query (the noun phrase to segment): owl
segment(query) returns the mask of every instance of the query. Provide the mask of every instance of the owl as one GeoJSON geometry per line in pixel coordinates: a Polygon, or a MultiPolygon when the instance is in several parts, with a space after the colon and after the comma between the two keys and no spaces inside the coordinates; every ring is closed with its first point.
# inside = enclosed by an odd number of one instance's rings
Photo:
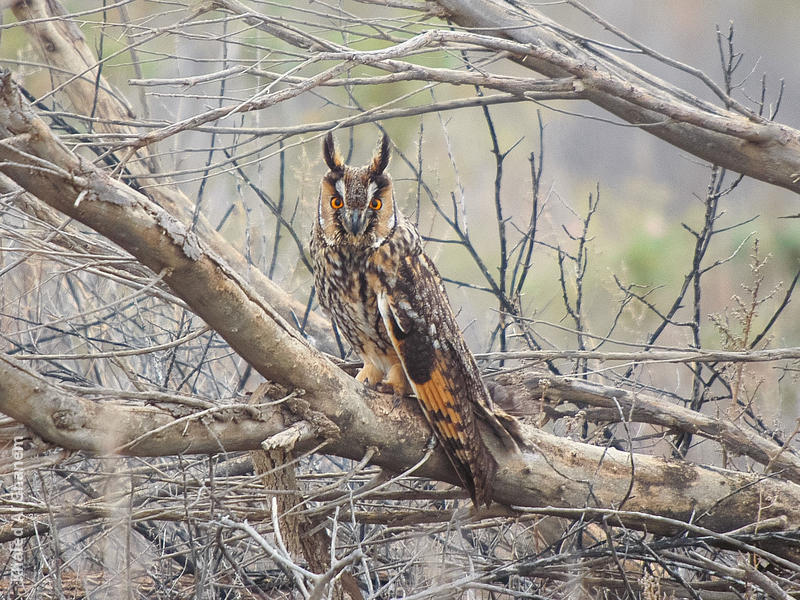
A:
{"type": "Polygon", "coordinates": [[[397,394],[414,393],[428,422],[476,507],[490,504],[497,463],[485,445],[478,428],[478,418],[488,421],[506,443],[514,444],[492,410],[490,397],[481,379],[477,365],[462,336],[437,269],[423,250],[419,232],[402,214],[395,202],[391,178],[386,171],[390,156],[390,141],[384,135],[371,162],[362,168],[346,165],[336,149],[331,132],[323,141],[323,158],[329,170],[322,180],[317,213],[310,246],[319,301],[346,340],[361,357],[364,365],[355,378],[368,385],[388,384],[397,394]]]}

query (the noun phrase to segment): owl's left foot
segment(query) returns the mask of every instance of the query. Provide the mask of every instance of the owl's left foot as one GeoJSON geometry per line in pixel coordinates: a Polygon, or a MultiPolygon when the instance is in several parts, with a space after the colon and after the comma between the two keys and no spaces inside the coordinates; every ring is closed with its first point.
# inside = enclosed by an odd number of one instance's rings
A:
{"type": "Polygon", "coordinates": [[[389,370],[384,381],[387,385],[391,387],[394,394],[401,397],[412,393],[412,390],[401,364],[398,362],[393,365],[389,370]]]}
{"type": "Polygon", "coordinates": [[[373,364],[365,361],[364,365],[357,374],[355,378],[369,387],[374,387],[378,386],[383,378],[383,371],[373,364]]]}
{"type": "Polygon", "coordinates": [[[405,396],[409,395],[412,391],[408,383],[408,381],[400,363],[396,363],[389,370],[384,381],[379,388],[383,393],[391,393],[393,396],[393,405],[392,410],[396,410],[405,396]]]}
{"type": "Polygon", "coordinates": [[[357,380],[374,389],[379,392],[393,395],[393,410],[397,408],[404,397],[411,394],[412,390],[401,364],[398,362],[391,367],[385,377],[383,371],[373,364],[366,361],[363,367],[356,376],[357,380]]]}

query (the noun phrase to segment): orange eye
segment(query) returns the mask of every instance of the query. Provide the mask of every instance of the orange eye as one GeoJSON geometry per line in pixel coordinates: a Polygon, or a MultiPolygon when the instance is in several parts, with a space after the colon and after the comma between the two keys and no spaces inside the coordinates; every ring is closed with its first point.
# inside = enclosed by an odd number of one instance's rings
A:
{"type": "Polygon", "coordinates": [[[374,210],[380,210],[382,206],[382,202],[379,197],[374,197],[371,201],[369,207],[374,210]]]}
{"type": "Polygon", "coordinates": [[[333,196],[332,198],[331,196],[330,204],[333,209],[337,210],[343,207],[343,200],[338,196],[333,196]]]}

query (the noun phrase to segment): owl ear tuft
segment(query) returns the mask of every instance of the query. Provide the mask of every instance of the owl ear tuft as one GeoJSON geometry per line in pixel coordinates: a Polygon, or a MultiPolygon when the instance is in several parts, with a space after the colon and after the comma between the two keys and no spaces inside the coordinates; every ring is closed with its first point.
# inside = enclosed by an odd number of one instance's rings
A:
{"type": "Polygon", "coordinates": [[[381,137],[379,148],[372,160],[370,167],[370,172],[374,175],[381,175],[388,165],[390,157],[390,141],[387,135],[385,134],[381,137]]]}
{"type": "Polygon", "coordinates": [[[342,171],[344,164],[341,156],[336,149],[332,133],[328,132],[323,141],[323,157],[325,162],[331,171],[342,171]]]}

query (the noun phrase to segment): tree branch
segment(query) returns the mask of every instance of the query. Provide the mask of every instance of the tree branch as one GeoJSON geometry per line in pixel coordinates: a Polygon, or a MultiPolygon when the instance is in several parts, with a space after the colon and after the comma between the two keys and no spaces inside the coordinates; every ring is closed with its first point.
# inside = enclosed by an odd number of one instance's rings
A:
{"type": "MultiPolygon", "coordinates": [[[[800,486],[768,476],[736,472],[637,454],[632,455],[635,472],[631,494],[631,454],[610,448],[592,446],[561,438],[523,425],[523,434],[533,451],[504,456],[501,442],[483,430],[496,456],[501,457],[495,488],[495,500],[512,506],[576,508],[618,506],[627,497],[622,523],[656,533],[677,534],[682,530],[669,520],[691,522],[717,532],[731,531],[766,518],[784,518],[788,530],[800,524],[800,486]]],[[[297,421],[298,416],[285,402],[261,407],[256,415],[244,408],[220,409],[220,419],[187,419],[174,426],[175,419],[165,410],[84,399],[50,383],[7,356],[0,356],[0,411],[24,423],[42,437],[63,447],[105,453],[116,449],[127,455],[152,456],[258,449],[261,441],[283,430],[287,422],[297,421]]],[[[393,396],[366,392],[362,389],[333,403],[320,394],[307,390],[303,400],[341,427],[342,437],[327,440],[325,452],[359,460],[372,443],[381,449],[372,462],[399,473],[418,463],[430,436],[415,402],[394,407],[393,396]]],[[[459,483],[445,455],[438,449],[414,474],[455,483],[459,483]]],[[[306,450],[324,440],[311,436],[297,444],[298,451],[306,450]]],[[[341,373],[342,384],[355,381],[341,373]]]]}
{"type": "Polygon", "coordinates": [[[702,436],[720,443],[731,454],[748,456],[782,477],[800,484],[800,458],[791,450],[746,428],[739,426],[722,416],[710,417],[700,412],[663,401],[645,392],[631,391],[582,380],[572,380],[524,371],[498,377],[496,381],[504,387],[503,394],[511,400],[508,410],[515,414],[531,414],[534,409],[543,408],[547,414],[554,418],[569,416],[574,412],[563,403],[572,403],[580,407],[596,407],[604,410],[586,416],[594,421],[647,423],[702,436]]]}
{"type": "MultiPolygon", "coordinates": [[[[94,106],[93,116],[101,119],[92,121],[91,129],[96,132],[138,137],[138,132],[133,126],[124,124],[132,119],[131,109],[118,95],[111,92],[111,88],[99,72],[99,64],[79,28],[71,21],[55,13],[57,4],[41,0],[13,3],[12,8],[32,39],[32,46],[42,55],[43,61],[55,68],[50,70],[56,83],[60,83],[70,102],[78,113],[85,114],[94,106]]],[[[209,224],[203,214],[196,214],[194,203],[179,189],[159,176],[158,162],[153,148],[143,147],[131,152],[117,152],[115,156],[125,178],[133,183],[158,205],[185,222],[192,222],[193,226],[225,261],[234,269],[246,277],[252,287],[289,321],[293,315],[304,315],[305,306],[293,299],[240,254],[209,224]]],[[[319,344],[320,349],[330,352],[335,352],[335,345],[329,342],[330,324],[322,317],[312,312],[303,330],[319,344]]]]}
{"type": "Polygon", "coordinates": [[[548,18],[528,5],[511,4],[502,0],[437,0],[437,4],[446,10],[450,19],[464,28],[477,28],[499,40],[510,39],[528,46],[528,52],[518,53],[515,62],[549,77],[575,76],[583,83],[586,96],[590,101],[628,122],[640,126],[645,131],[714,164],[800,193],[800,132],[783,124],[766,123],[761,118],[749,119],[738,113],[703,102],[690,94],[655,77],[548,18]]]}
{"type": "MultiPolygon", "coordinates": [[[[33,112],[6,72],[0,78],[0,170],[39,199],[106,236],[156,272],[165,271],[164,281],[264,377],[295,389],[303,389],[310,407],[341,430],[341,437],[308,439],[311,444],[327,441],[326,452],[358,460],[372,445],[382,450],[373,462],[398,473],[417,463],[428,440],[428,431],[413,402],[395,408],[391,397],[370,392],[310,347],[283,318],[198,236],[156,204],[68,150],[33,112]]],[[[800,487],[785,481],[576,443],[530,428],[522,428],[531,450],[509,456],[488,430],[483,432],[500,465],[495,486],[495,500],[510,505],[579,507],[624,505],[627,511],[666,515],[673,519],[696,522],[715,531],[730,531],[761,519],[784,516],[792,527],[800,523],[800,487]]],[[[66,447],[102,451],[117,448],[126,453],[152,454],[256,448],[259,441],[278,431],[268,417],[249,424],[245,418],[214,426],[213,434],[206,423],[189,419],[178,428],[168,427],[174,419],[167,413],[151,409],[106,406],[63,393],[5,357],[0,378],[0,410],[28,425],[45,438],[66,447]],[[111,440],[97,429],[114,424],[111,440]]],[[[456,483],[453,471],[439,450],[419,468],[419,475],[456,483]]],[[[624,524],[664,533],[678,533],[673,525],[660,526],[634,518],[624,524]]]]}

